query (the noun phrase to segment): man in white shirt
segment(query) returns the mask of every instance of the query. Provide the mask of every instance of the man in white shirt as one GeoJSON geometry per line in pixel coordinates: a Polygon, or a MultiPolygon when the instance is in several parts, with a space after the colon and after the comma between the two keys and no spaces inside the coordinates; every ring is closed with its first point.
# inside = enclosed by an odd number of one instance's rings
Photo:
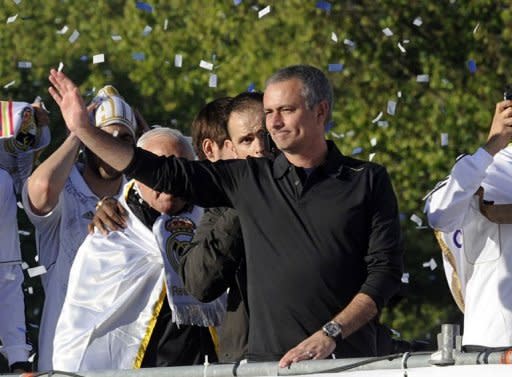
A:
{"type": "MultiPolygon", "coordinates": [[[[81,143],[74,134],[70,134],[59,148],[42,163],[32,174],[24,185],[22,194],[24,207],[30,220],[36,228],[36,241],[40,263],[46,267],[47,273],[41,277],[45,293],[45,298],[39,336],[39,347],[38,370],[52,370],[53,341],[55,328],[65,297],[70,269],[77,250],[87,235],[87,226],[94,214],[96,204],[103,196],[119,196],[124,182],[123,176],[86,149],[84,164],[77,163],[76,159],[81,143]]],[[[134,114],[131,108],[113,87],[107,86],[98,93],[95,102],[97,107],[94,111],[94,125],[128,143],[135,143],[137,125],[134,114]]]]}
{"type": "Polygon", "coordinates": [[[464,325],[463,344],[466,350],[473,351],[483,348],[512,347],[512,231],[511,210],[507,203],[512,203],[512,148],[509,144],[512,138],[512,101],[506,100],[497,104],[487,142],[472,155],[467,155],[458,159],[448,178],[438,184],[429,197],[425,208],[430,224],[435,230],[442,246],[449,285],[457,302],[464,312],[464,325]]]}
{"type": "MultiPolygon", "coordinates": [[[[112,232],[105,237],[98,232],[89,235],[78,250],[70,273],[68,290],[55,332],[53,366],[58,370],[74,372],[78,371],[124,369],[202,364],[207,354],[209,361],[216,361],[214,345],[208,326],[214,326],[220,323],[224,313],[224,299],[205,304],[199,302],[187,294],[177,272],[177,256],[190,241],[203,212],[202,208],[191,205],[182,198],[155,191],[137,181],[130,181],[125,186],[123,195],[118,202],[127,211],[126,228],[120,232],[112,232]]],[[[138,146],[159,155],[172,155],[191,160],[195,157],[189,141],[177,130],[161,127],[147,132],[138,141],[138,146]]]]}
{"type": "Polygon", "coordinates": [[[13,179],[7,171],[0,169],[0,238],[2,245],[0,253],[0,340],[2,344],[0,350],[7,358],[11,371],[23,372],[31,370],[30,365],[27,361],[31,347],[27,345],[26,332],[24,297],[22,289],[23,275],[17,221],[17,207],[13,179]]]}

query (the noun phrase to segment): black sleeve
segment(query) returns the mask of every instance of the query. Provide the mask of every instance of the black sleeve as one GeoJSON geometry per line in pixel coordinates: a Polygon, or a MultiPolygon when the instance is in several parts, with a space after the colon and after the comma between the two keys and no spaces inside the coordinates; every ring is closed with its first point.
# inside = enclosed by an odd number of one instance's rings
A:
{"type": "Polygon", "coordinates": [[[157,191],[169,193],[183,198],[196,205],[204,207],[232,207],[230,196],[241,181],[245,166],[244,160],[236,160],[220,161],[213,163],[209,161],[191,161],[183,158],[169,157],[161,157],[140,148],[136,148],[132,160],[124,172],[128,176],[147,185],[157,191]]]}
{"type": "Polygon", "coordinates": [[[200,301],[207,302],[214,300],[235,283],[235,276],[244,252],[240,224],[237,214],[234,210],[227,208],[214,208],[205,212],[189,248],[180,258],[180,274],[186,290],[200,301]]]}
{"type": "Polygon", "coordinates": [[[360,291],[370,296],[375,302],[380,310],[386,303],[399,289],[403,270],[403,250],[401,236],[397,201],[387,172],[383,167],[379,167],[370,180],[371,191],[369,205],[371,215],[370,232],[368,252],[365,261],[367,265],[368,275],[360,291]]]}

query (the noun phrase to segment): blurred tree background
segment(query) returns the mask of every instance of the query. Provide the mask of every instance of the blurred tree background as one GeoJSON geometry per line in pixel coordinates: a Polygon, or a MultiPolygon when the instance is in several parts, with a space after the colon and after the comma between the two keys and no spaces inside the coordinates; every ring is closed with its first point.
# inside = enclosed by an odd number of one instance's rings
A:
{"type": "MultiPolygon", "coordinates": [[[[422,197],[449,172],[458,154],[475,151],[485,140],[496,102],[500,100],[507,81],[512,53],[512,5],[504,1],[478,0],[441,0],[435,1],[377,0],[343,1],[267,0],[151,0],[147,2],[116,0],[79,1],[75,0],[2,0],[0,11],[0,98],[31,102],[39,94],[51,113],[52,142],[43,158],[62,142],[66,132],[58,108],[47,92],[49,69],[63,63],[65,72],[74,80],[89,99],[106,83],[116,86],[129,103],[138,108],[149,123],[175,127],[189,135],[189,124],[202,105],[218,96],[231,95],[250,89],[263,90],[265,79],[278,68],[293,64],[312,64],[324,70],[335,88],[335,100],[332,126],[325,134],[336,142],[344,153],[385,165],[389,171],[399,200],[406,253],[406,272],[410,274],[405,297],[392,302],[383,314],[383,321],[399,332],[404,339],[420,338],[433,339],[443,322],[461,322],[461,315],[450,296],[443,273],[441,256],[431,230],[426,228],[422,197]],[[104,62],[94,64],[93,56],[104,53],[104,62]],[[211,70],[200,67],[201,60],[212,64],[211,70]],[[410,220],[413,214],[423,221],[423,225],[410,220]],[[430,269],[432,257],[439,267],[430,269]]],[[[26,278],[26,288],[31,337],[35,339],[42,293],[38,280],[26,278]]],[[[33,236],[21,235],[24,258],[31,266],[36,265],[33,236]]],[[[20,229],[34,232],[20,209],[20,229]]]]}

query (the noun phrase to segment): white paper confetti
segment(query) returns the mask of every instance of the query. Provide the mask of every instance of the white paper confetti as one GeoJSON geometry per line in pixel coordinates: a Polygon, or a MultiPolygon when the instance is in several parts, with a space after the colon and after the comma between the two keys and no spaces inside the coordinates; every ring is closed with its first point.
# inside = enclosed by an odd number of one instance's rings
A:
{"type": "Polygon", "coordinates": [[[473,34],[476,34],[479,29],[480,24],[478,22],[473,30],[473,34]]]}
{"type": "Polygon", "coordinates": [[[351,48],[355,48],[356,47],[356,43],[349,39],[344,39],[344,44],[351,48]]]}
{"type": "Polygon", "coordinates": [[[22,230],[18,230],[18,234],[24,236],[29,236],[31,233],[28,231],[22,230]]]}
{"type": "Polygon", "coordinates": [[[17,5],[19,5],[21,2],[21,0],[13,0],[13,2],[17,5]]]}
{"type": "Polygon", "coordinates": [[[97,54],[93,56],[93,64],[103,63],[105,60],[105,58],[104,54],[97,54]]]}
{"type": "Polygon", "coordinates": [[[18,64],[18,68],[28,69],[32,68],[32,63],[29,61],[19,61],[18,64]]]}
{"type": "Polygon", "coordinates": [[[33,287],[29,286],[27,289],[29,295],[32,295],[34,291],[33,292],[33,287]]]}
{"type": "Polygon", "coordinates": [[[57,71],[60,72],[63,70],[64,66],[65,65],[61,62],[59,62],[59,65],[57,71]]]}
{"type": "Polygon", "coordinates": [[[378,138],[374,137],[370,139],[370,143],[372,147],[375,147],[377,144],[377,139],[378,138]]]}
{"type": "Polygon", "coordinates": [[[416,27],[420,27],[421,26],[423,22],[421,17],[416,17],[413,21],[413,25],[418,26],[416,27]]]}
{"type": "Polygon", "coordinates": [[[164,23],[163,30],[167,30],[168,28],[168,20],[167,17],[164,21],[164,23]]]}
{"type": "Polygon", "coordinates": [[[149,35],[152,31],[152,27],[148,25],[147,24],[144,28],[143,32],[143,36],[145,36],[149,35]]]}
{"type": "Polygon", "coordinates": [[[122,40],[122,37],[119,35],[112,35],[111,37],[113,41],[117,41],[115,42],[122,40]]]}
{"type": "Polygon", "coordinates": [[[421,74],[417,75],[417,77],[416,81],[419,82],[420,82],[424,83],[429,82],[429,75],[427,74],[421,74]]]}
{"type": "Polygon", "coordinates": [[[37,253],[34,258],[34,259],[37,263],[39,260],[39,256],[37,253]]]}
{"type": "Polygon", "coordinates": [[[448,146],[448,133],[441,133],[441,146],[448,146]]]}
{"type": "Polygon", "coordinates": [[[395,115],[396,108],[397,104],[397,102],[392,100],[389,100],[387,104],[387,113],[390,115],[395,115]]]}
{"type": "Polygon", "coordinates": [[[344,138],[344,134],[339,134],[333,131],[331,131],[331,133],[334,138],[339,139],[344,138]]]}
{"type": "Polygon", "coordinates": [[[410,283],[409,282],[409,280],[410,274],[408,272],[404,272],[401,278],[401,281],[406,284],[410,283]]]}
{"type": "Polygon", "coordinates": [[[18,208],[23,209],[24,209],[23,205],[19,200],[17,203],[18,208]]]}
{"type": "Polygon", "coordinates": [[[12,81],[11,81],[5,85],[4,84],[4,89],[6,89],[14,85],[15,84],[15,80],[14,80],[12,81]]]}
{"type": "Polygon", "coordinates": [[[182,63],[183,59],[182,60],[182,55],[178,54],[176,54],[175,57],[174,62],[174,66],[177,67],[182,67],[182,63]]]}
{"type": "Polygon", "coordinates": [[[34,277],[42,275],[46,273],[47,271],[45,267],[43,266],[35,266],[37,267],[30,268],[27,270],[29,277],[34,277]]]}
{"type": "Polygon", "coordinates": [[[372,123],[376,123],[377,122],[382,118],[383,114],[383,112],[380,112],[372,121],[372,123]]]}
{"type": "Polygon", "coordinates": [[[61,29],[56,32],[56,33],[60,35],[64,35],[69,29],[67,25],[64,25],[61,29]]]}
{"type": "Polygon", "coordinates": [[[23,270],[25,270],[29,268],[29,266],[26,262],[22,262],[21,266],[23,270]]]}
{"type": "Polygon", "coordinates": [[[375,158],[376,153],[370,153],[369,158],[370,163],[372,160],[373,162],[374,156],[375,158]]]}
{"type": "Polygon", "coordinates": [[[377,123],[378,127],[383,128],[387,128],[389,125],[388,121],[384,120],[379,120],[377,123]]]}
{"type": "Polygon", "coordinates": [[[405,54],[407,51],[399,41],[397,44],[397,45],[401,52],[405,54]]]}
{"type": "Polygon", "coordinates": [[[382,33],[383,32],[385,36],[389,37],[393,35],[393,33],[390,28],[386,27],[387,28],[382,29],[382,33]]]}
{"type": "Polygon", "coordinates": [[[402,97],[402,92],[400,91],[397,92],[397,97],[400,98],[402,97]]]}
{"type": "Polygon", "coordinates": [[[421,218],[415,214],[412,214],[410,218],[410,220],[416,224],[418,228],[421,228],[423,224],[423,222],[421,218]]]}
{"type": "Polygon", "coordinates": [[[204,69],[208,70],[212,70],[213,68],[213,64],[209,62],[202,60],[201,59],[199,66],[204,69]]]}
{"type": "Polygon", "coordinates": [[[6,23],[8,24],[13,22],[17,19],[18,15],[17,13],[16,15],[8,17],[6,23]]]}
{"type": "Polygon", "coordinates": [[[346,132],[345,136],[348,137],[353,137],[355,135],[355,131],[354,130],[350,130],[346,132]]]}
{"type": "Polygon", "coordinates": [[[209,78],[209,87],[217,87],[217,75],[215,74],[211,74],[209,78]]]}
{"type": "Polygon", "coordinates": [[[332,32],[331,35],[331,39],[332,41],[337,43],[338,42],[338,38],[336,34],[337,33],[332,32]]]}
{"type": "Polygon", "coordinates": [[[72,43],[73,43],[79,38],[80,34],[78,31],[78,30],[75,29],[68,39],[69,42],[72,43]]]}
{"type": "Polygon", "coordinates": [[[270,13],[271,9],[271,7],[270,5],[262,9],[258,12],[258,18],[260,18],[260,19],[265,16],[269,13],[270,13]]]}
{"type": "Polygon", "coordinates": [[[425,262],[421,265],[426,268],[430,268],[431,270],[432,271],[436,269],[437,268],[437,264],[435,260],[432,258],[427,262],[425,262]]]}

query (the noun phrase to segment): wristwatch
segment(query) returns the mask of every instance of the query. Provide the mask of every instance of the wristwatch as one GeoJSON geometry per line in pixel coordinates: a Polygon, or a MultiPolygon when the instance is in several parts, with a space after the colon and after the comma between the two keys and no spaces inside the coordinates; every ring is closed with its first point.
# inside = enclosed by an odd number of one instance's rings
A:
{"type": "Polygon", "coordinates": [[[335,340],[339,338],[339,339],[343,339],[342,326],[338,322],[334,321],[331,321],[327,323],[322,327],[322,330],[326,336],[328,336],[334,339],[335,340]]]}

